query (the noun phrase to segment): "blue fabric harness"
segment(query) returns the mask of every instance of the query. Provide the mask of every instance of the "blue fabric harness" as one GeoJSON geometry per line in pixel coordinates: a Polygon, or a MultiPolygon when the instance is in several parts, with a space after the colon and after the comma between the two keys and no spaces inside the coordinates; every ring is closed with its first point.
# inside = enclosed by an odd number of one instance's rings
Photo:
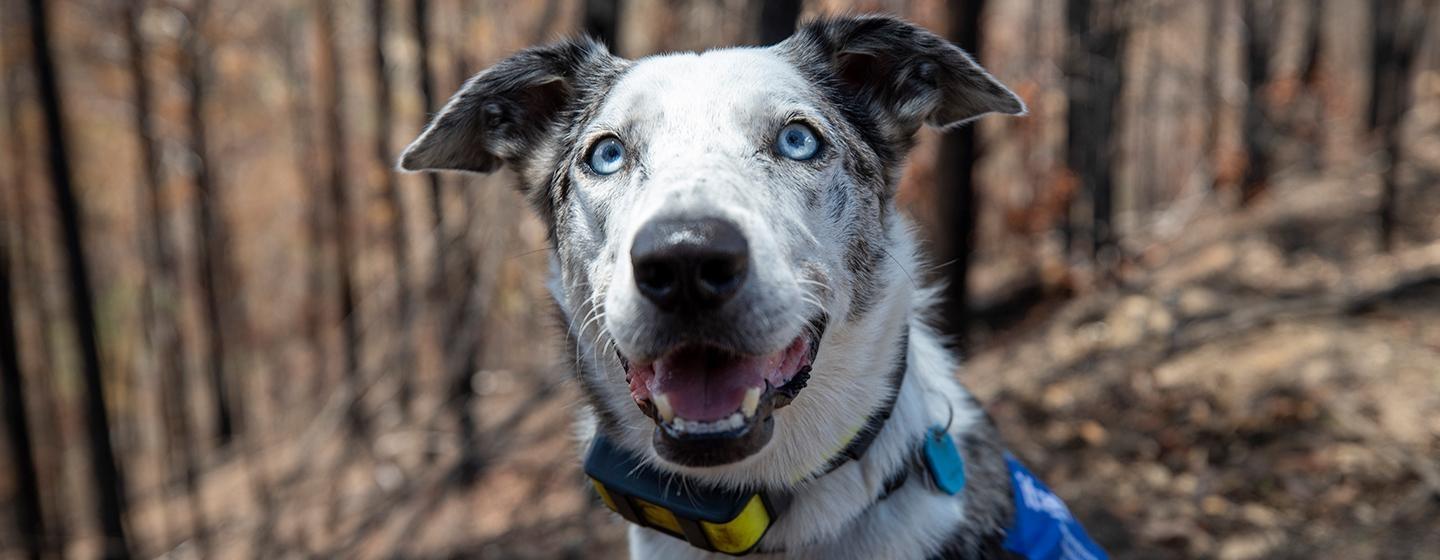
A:
{"type": "Polygon", "coordinates": [[[1014,519],[1006,531],[1006,538],[1002,545],[1004,549],[1032,560],[1105,560],[1109,557],[1088,535],[1062,501],[1012,455],[1007,452],[1005,458],[1012,485],[1015,507],[1014,519]]]}
{"type": "MultiPolygon", "coordinates": [[[[1001,545],[1004,550],[1029,560],[1108,560],[1108,556],[1088,535],[1062,501],[1012,455],[1006,451],[1004,456],[1013,491],[1014,515],[1010,525],[1005,530],[1005,538],[1001,545]]],[[[930,427],[921,450],[924,467],[937,489],[952,496],[958,494],[965,486],[964,461],[948,431],[947,425],[930,427]]]]}

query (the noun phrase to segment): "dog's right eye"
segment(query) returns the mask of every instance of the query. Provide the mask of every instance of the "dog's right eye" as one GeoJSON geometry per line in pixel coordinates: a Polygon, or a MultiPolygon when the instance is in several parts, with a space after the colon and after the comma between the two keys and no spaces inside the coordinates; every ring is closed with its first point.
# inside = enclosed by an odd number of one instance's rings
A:
{"type": "Polygon", "coordinates": [[[625,157],[625,149],[618,139],[612,137],[600,141],[592,148],[588,160],[589,167],[598,175],[610,175],[620,170],[624,163],[625,157]]]}

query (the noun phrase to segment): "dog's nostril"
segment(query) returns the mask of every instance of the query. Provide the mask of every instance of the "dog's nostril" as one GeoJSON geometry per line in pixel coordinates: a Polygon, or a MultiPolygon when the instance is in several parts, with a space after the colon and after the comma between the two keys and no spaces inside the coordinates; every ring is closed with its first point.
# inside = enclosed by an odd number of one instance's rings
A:
{"type": "Polygon", "coordinates": [[[704,290],[714,295],[720,295],[738,288],[748,265],[748,259],[729,257],[707,259],[701,263],[697,272],[697,285],[704,290]]]}
{"type": "Polygon", "coordinates": [[[685,219],[675,218],[660,218],[647,223],[638,232],[631,250],[631,258],[636,287],[643,296],[662,309],[669,311],[690,312],[712,309],[731,299],[741,288],[748,274],[749,259],[748,242],[734,223],[716,218],[685,219]]]}
{"type": "Polygon", "coordinates": [[[666,263],[646,262],[634,266],[635,278],[638,286],[648,293],[663,295],[673,289],[676,276],[675,271],[666,263]]]}

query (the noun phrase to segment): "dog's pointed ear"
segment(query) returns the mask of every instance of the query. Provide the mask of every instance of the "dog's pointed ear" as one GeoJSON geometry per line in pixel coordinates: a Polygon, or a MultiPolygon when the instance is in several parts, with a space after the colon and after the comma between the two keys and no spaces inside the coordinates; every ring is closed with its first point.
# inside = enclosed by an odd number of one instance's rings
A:
{"type": "Polygon", "coordinates": [[[587,37],[551,45],[523,50],[469,79],[402,154],[398,166],[401,171],[452,170],[486,173],[493,171],[506,162],[516,164],[524,160],[553,129],[570,101],[583,88],[587,77],[602,74],[621,65],[623,60],[611,55],[605,46],[587,37]]]}
{"type": "Polygon", "coordinates": [[[790,38],[776,47],[802,67],[829,72],[846,95],[897,129],[893,131],[907,137],[923,124],[942,127],[964,123],[990,113],[1020,115],[1026,112],[1024,104],[1016,95],[983,69],[964,51],[932,32],[893,17],[871,15],[816,20],[804,25],[790,38]]]}

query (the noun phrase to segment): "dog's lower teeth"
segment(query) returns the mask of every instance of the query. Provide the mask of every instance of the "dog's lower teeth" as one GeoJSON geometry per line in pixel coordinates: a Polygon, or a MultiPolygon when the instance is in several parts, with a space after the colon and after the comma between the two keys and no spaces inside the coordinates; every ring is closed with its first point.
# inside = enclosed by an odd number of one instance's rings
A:
{"type": "Polygon", "coordinates": [[[725,432],[738,429],[745,424],[745,416],[740,412],[735,412],[729,416],[719,420],[708,422],[689,420],[682,418],[675,418],[669,422],[670,428],[677,432],[693,434],[704,434],[725,432]]]}

